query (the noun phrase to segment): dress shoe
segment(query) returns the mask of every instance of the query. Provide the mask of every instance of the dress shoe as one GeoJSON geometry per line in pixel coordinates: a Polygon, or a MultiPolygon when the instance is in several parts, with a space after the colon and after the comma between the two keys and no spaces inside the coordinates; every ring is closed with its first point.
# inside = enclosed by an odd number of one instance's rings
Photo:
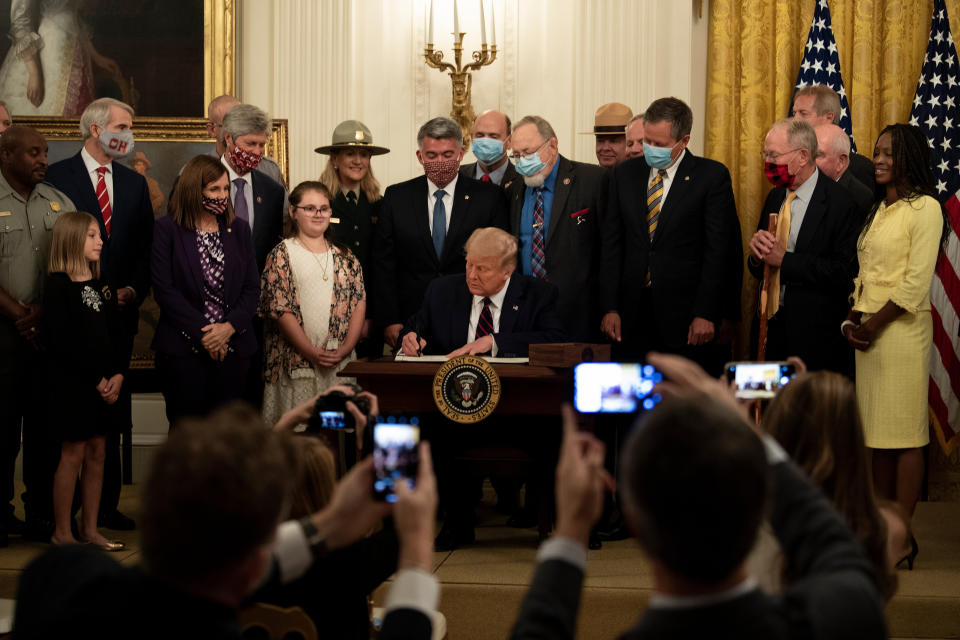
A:
{"type": "Polygon", "coordinates": [[[911,534],[910,540],[911,550],[896,563],[895,567],[898,568],[905,564],[908,570],[912,571],[915,558],[918,554],[919,550],[919,546],[915,537],[911,534]]]}
{"type": "Polygon", "coordinates": [[[612,525],[597,531],[597,535],[600,540],[604,542],[618,541],[627,539],[631,537],[629,530],[625,523],[622,520],[614,523],[612,525]]]}
{"type": "Polygon", "coordinates": [[[445,523],[436,538],[434,547],[436,551],[452,551],[464,545],[475,543],[475,531],[473,527],[465,527],[449,526],[445,523]]]}
{"type": "Polygon", "coordinates": [[[123,514],[117,510],[113,510],[108,512],[100,513],[98,519],[97,526],[113,530],[128,531],[136,529],[135,521],[131,518],[123,514]]]}
{"type": "Polygon", "coordinates": [[[596,531],[597,530],[592,530],[589,537],[588,542],[588,549],[593,550],[598,550],[602,548],[602,543],[596,531]]]}

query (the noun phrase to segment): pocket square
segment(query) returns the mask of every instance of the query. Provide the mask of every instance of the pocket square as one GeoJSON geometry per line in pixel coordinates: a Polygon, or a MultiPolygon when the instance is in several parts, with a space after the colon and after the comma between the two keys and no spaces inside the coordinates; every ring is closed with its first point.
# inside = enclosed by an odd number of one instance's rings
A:
{"type": "Polygon", "coordinates": [[[589,212],[589,208],[585,208],[578,211],[574,212],[570,214],[570,218],[578,218],[582,216],[587,214],[589,212]]]}

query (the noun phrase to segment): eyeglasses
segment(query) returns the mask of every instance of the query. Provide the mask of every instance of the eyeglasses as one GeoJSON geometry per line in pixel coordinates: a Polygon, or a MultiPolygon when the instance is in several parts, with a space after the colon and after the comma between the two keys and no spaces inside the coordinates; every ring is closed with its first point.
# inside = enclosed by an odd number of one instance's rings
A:
{"type": "Polygon", "coordinates": [[[324,205],[319,208],[313,205],[308,205],[304,206],[294,205],[294,208],[301,209],[306,213],[311,216],[318,212],[323,216],[329,216],[332,212],[332,208],[328,205],[324,205]]]}
{"type": "Polygon", "coordinates": [[[537,148],[531,151],[525,151],[511,150],[509,154],[511,158],[516,159],[537,153],[546,146],[549,140],[547,140],[537,148]]]}
{"type": "Polygon", "coordinates": [[[790,150],[779,153],[773,153],[764,151],[760,151],[762,160],[766,162],[774,162],[782,156],[801,150],[800,148],[796,148],[790,150]]]}

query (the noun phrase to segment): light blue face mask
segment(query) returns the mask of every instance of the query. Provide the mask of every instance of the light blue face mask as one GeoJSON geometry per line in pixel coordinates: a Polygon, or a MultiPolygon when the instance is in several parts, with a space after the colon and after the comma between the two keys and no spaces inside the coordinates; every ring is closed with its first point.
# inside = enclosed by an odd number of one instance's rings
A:
{"type": "Polygon", "coordinates": [[[648,166],[657,169],[665,169],[672,163],[672,152],[676,145],[670,148],[658,147],[652,146],[645,142],[643,144],[644,158],[648,166]]]}
{"type": "Polygon", "coordinates": [[[538,152],[523,156],[516,161],[514,166],[518,173],[525,177],[532,177],[542,170],[547,165],[541,160],[538,152]]]}
{"type": "Polygon", "coordinates": [[[503,157],[504,149],[504,143],[501,141],[486,137],[474,139],[472,143],[472,151],[479,162],[488,166],[493,164],[503,157]]]}

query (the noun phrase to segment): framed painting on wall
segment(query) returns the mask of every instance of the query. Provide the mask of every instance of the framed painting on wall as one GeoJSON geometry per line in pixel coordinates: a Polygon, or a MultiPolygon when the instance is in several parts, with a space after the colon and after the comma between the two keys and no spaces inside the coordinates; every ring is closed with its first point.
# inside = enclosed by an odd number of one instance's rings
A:
{"type": "MultiPolygon", "coordinates": [[[[182,167],[197,154],[215,154],[215,143],[205,132],[206,118],[158,118],[137,117],[134,121],[135,146],[133,154],[121,158],[120,162],[142,173],[147,180],[156,219],[167,214],[167,202],[175,181],[182,167]]],[[[77,154],[82,145],[78,118],[16,118],[17,124],[33,127],[48,139],[48,163],[53,163],[77,154]]],[[[140,308],[140,323],[134,346],[131,369],[154,369],[154,354],[150,348],[159,314],[159,310],[151,294],[140,308]]],[[[266,154],[277,162],[285,179],[289,184],[289,152],[288,123],[286,119],[274,119],[272,132],[267,142],[266,154]]]]}
{"type": "Polygon", "coordinates": [[[235,2],[229,0],[23,0],[0,0],[0,32],[9,36],[0,39],[0,99],[5,101],[12,116],[77,117],[94,98],[109,96],[132,105],[138,115],[158,117],[204,116],[206,105],[216,94],[233,93],[235,84],[234,43],[236,20],[235,2]]]}

